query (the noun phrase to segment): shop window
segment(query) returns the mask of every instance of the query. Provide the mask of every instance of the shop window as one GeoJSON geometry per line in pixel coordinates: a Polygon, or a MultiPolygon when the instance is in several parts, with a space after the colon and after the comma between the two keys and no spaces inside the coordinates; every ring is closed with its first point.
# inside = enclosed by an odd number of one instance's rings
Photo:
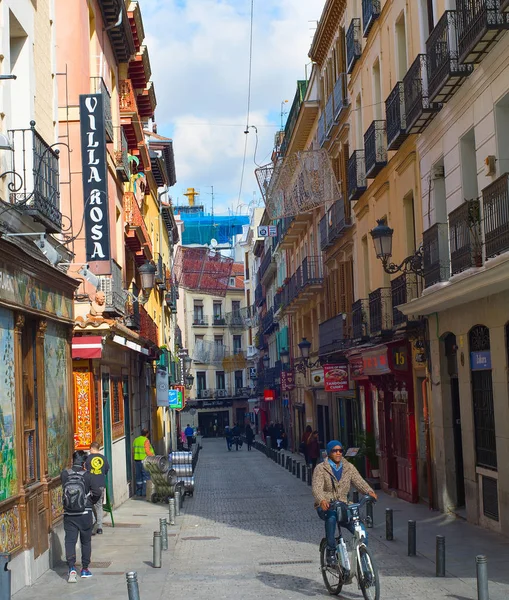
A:
{"type": "Polygon", "coordinates": [[[216,389],[220,390],[224,390],[225,388],[225,375],[224,371],[216,371],[216,389]]]}
{"type": "Polygon", "coordinates": [[[121,377],[111,377],[111,393],[112,427],[113,439],[118,439],[124,435],[124,412],[123,389],[123,383],[121,377]]]}
{"type": "Polygon", "coordinates": [[[99,378],[97,374],[94,377],[94,438],[102,447],[103,443],[103,436],[102,413],[102,407],[101,403],[99,390],[100,386],[99,378]]]}
{"type": "Polygon", "coordinates": [[[36,335],[37,326],[35,321],[31,319],[26,319],[22,332],[23,403],[24,452],[25,474],[25,483],[29,484],[38,480],[40,471],[39,458],[39,412],[37,390],[36,356],[37,352],[36,335]]]}
{"type": "Polygon", "coordinates": [[[235,388],[237,391],[244,387],[243,384],[243,372],[242,370],[239,370],[235,371],[235,388]]]}
{"type": "Polygon", "coordinates": [[[470,329],[469,338],[471,374],[476,454],[476,464],[481,467],[497,470],[497,460],[494,409],[493,388],[491,365],[490,340],[489,329],[481,324],[470,329]]]}

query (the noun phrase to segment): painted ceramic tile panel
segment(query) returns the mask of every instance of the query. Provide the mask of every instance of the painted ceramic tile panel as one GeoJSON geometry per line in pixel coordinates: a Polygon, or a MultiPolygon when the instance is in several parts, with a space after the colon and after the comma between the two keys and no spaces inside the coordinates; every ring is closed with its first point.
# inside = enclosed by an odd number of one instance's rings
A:
{"type": "Polygon", "coordinates": [[[18,506],[14,506],[0,515],[0,552],[12,552],[21,546],[21,528],[20,515],[18,506]]]}
{"type": "Polygon", "coordinates": [[[46,402],[47,434],[48,472],[50,477],[57,477],[70,461],[72,453],[69,436],[69,428],[70,424],[68,410],[68,371],[67,356],[68,344],[66,328],[53,322],[48,322],[44,345],[46,402]]]}
{"type": "Polygon", "coordinates": [[[17,468],[15,450],[15,396],[14,363],[14,341],[13,337],[14,321],[13,313],[0,307],[0,502],[17,493],[17,468]]]}

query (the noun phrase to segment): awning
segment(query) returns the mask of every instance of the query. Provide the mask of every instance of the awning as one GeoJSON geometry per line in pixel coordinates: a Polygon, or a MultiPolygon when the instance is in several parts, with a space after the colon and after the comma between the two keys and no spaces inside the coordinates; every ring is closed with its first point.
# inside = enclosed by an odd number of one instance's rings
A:
{"type": "Polygon", "coordinates": [[[72,359],[98,359],[102,357],[103,341],[103,336],[81,336],[72,338],[72,359]]]}

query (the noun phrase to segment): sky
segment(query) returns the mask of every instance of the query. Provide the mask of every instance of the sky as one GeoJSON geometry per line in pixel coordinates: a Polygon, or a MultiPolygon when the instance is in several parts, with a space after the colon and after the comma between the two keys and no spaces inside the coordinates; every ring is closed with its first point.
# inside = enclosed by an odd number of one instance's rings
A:
{"type": "Polygon", "coordinates": [[[254,22],[250,125],[257,127],[249,129],[242,193],[239,198],[246,133],[249,60],[249,40],[251,0],[139,0],[142,12],[157,101],[156,120],[159,134],[173,138],[177,178],[172,194],[175,203],[188,202],[183,193],[189,186],[200,190],[199,202],[210,212],[212,185],[214,189],[214,212],[225,215],[230,211],[245,214],[257,202],[263,206],[254,174],[256,148],[256,162],[261,165],[269,162],[274,143],[274,136],[281,126],[281,105],[285,99],[284,112],[288,112],[296,90],[296,80],[305,78],[311,67],[308,52],[325,0],[254,0],[254,22]]]}

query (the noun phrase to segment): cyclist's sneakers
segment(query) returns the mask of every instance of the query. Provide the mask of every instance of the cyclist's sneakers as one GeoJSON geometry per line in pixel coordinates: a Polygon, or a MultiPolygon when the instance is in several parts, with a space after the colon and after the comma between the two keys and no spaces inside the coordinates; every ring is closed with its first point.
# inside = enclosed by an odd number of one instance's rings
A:
{"type": "Polygon", "coordinates": [[[337,567],[338,565],[336,550],[327,548],[326,553],[326,558],[327,566],[332,567],[337,567]]]}

